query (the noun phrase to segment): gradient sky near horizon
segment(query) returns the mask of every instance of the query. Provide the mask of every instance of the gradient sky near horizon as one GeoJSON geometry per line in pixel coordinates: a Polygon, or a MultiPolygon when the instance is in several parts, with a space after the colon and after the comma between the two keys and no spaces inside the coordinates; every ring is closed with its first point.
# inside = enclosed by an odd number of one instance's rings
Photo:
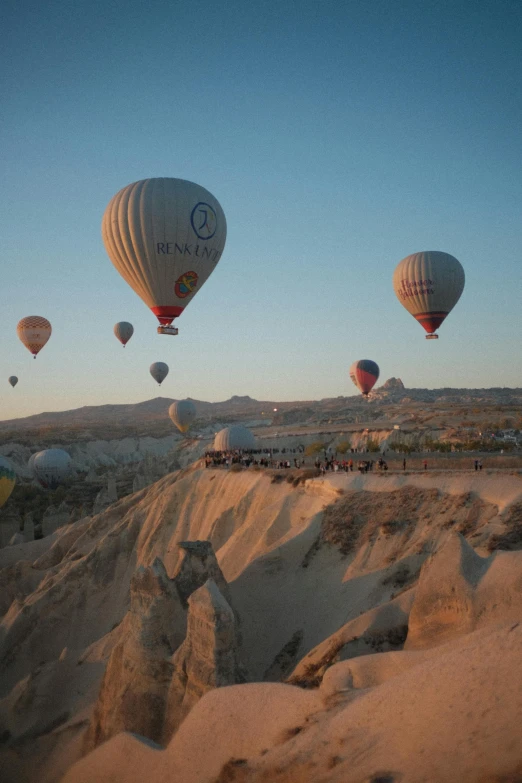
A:
{"type": "Polygon", "coordinates": [[[244,393],[261,400],[316,399],[356,393],[347,373],[355,359],[370,358],[380,364],[381,378],[400,377],[408,388],[522,386],[521,316],[522,4],[517,0],[390,0],[214,2],[111,0],[84,2],[7,1],[2,10],[1,92],[2,96],[0,250],[2,339],[0,353],[1,419],[97,404],[137,402],[157,396],[215,401],[244,393]],[[110,264],[101,239],[100,222],[107,203],[122,186],[148,176],[174,176],[199,182],[218,198],[227,216],[228,239],[220,264],[178,322],[179,337],[157,336],[156,319],[110,264]],[[466,271],[463,297],[440,329],[440,340],[427,342],[422,329],[397,301],[390,283],[395,266],[405,255],[422,250],[443,250],[459,258],[466,271]],[[16,337],[17,320],[32,313],[50,318],[54,334],[35,362],[16,337]],[[124,351],[112,333],[114,322],[132,321],[136,332],[124,351]],[[171,371],[160,390],[148,373],[151,361],[166,361],[171,371]],[[20,378],[15,390],[6,381],[13,373],[20,378]]]}

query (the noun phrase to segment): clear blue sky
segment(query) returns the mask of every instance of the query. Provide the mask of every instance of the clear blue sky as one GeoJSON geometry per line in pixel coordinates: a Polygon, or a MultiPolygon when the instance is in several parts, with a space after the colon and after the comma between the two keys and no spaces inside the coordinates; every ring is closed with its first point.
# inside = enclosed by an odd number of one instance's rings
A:
{"type": "Polygon", "coordinates": [[[356,358],[372,358],[381,366],[381,381],[396,375],[409,387],[522,386],[521,316],[522,4],[517,0],[390,0],[214,2],[110,0],[82,2],[7,1],[2,16],[1,79],[2,90],[0,251],[2,339],[0,353],[1,419],[95,404],[141,401],[157,395],[219,400],[238,393],[273,400],[310,399],[355,393],[347,369],[356,358]],[[180,337],[157,336],[156,319],[117,273],[105,253],[100,233],[101,217],[110,198],[127,183],[150,176],[175,176],[199,182],[217,196],[227,216],[228,238],[221,262],[179,321],[180,337]],[[467,277],[464,294],[433,342],[396,300],[390,279],[397,263],[408,254],[427,249],[448,251],[462,261],[467,277]],[[32,313],[50,318],[54,334],[35,362],[16,337],[17,320],[32,313]],[[124,351],[111,332],[116,320],[132,321],[136,333],[124,351]],[[147,373],[150,362],[167,361],[171,372],[160,391],[147,373]],[[21,379],[14,391],[6,382],[12,373],[21,379]]]}

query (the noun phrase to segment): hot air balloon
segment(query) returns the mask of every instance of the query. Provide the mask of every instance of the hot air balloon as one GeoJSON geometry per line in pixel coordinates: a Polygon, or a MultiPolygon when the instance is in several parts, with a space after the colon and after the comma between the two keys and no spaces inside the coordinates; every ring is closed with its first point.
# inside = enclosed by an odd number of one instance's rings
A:
{"type": "Polygon", "coordinates": [[[14,471],[12,463],[6,458],[0,455],[0,508],[4,505],[10,496],[14,488],[16,481],[16,475],[14,471]]]}
{"type": "Polygon", "coordinates": [[[14,376],[10,376],[8,379],[9,384],[14,388],[17,385],[18,381],[18,377],[14,376]]]}
{"type": "Polygon", "coordinates": [[[208,190],[192,182],[174,178],[151,178],[132,183],[118,192],[109,203],[102,220],[102,237],[109,257],[116,269],[157,317],[161,325],[157,331],[162,334],[177,334],[177,329],[171,325],[201,288],[219,261],[226,242],[226,219],[219,202],[208,190]]]}
{"type": "Polygon", "coordinates": [[[427,331],[426,339],[439,339],[435,332],[458,301],[464,289],[465,277],[464,269],[458,260],[447,253],[436,251],[428,251],[413,254],[403,259],[396,268],[393,277],[393,286],[398,299],[423,327],[427,331]]]}
{"type": "Polygon", "coordinates": [[[150,365],[150,373],[157,382],[160,386],[162,382],[165,379],[169,372],[169,368],[167,364],[163,362],[156,362],[150,365]]]}
{"type": "Polygon", "coordinates": [[[34,461],[36,457],[40,452],[36,452],[31,455],[31,456],[28,461],[27,466],[31,472],[32,476],[35,477],[34,468],[34,461]]]}
{"type": "Polygon", "coordinates": [[[349,371],[350,377],[353,382],[366,398],[378,379],[379,375],[379,367],[373,360],[363,359],[353,363],[349,371]]]}
{"type": "Polygon", "coordinates": [[[122,344],[124,349],[126,344],[132,336],[134,331],[132,324],[128,322],[123,321],[115,324],[113,330],[116,337],[122,344]]]}
{"type": "Polygon", "coordinates": [[[17,333],[19,338],[28,350],[33,354],[34,359],[50,338],[52,330],[50,322],[42,316],[28,316],[20,320],[17,326],[17,333]]]}
{"type": "Polygon", "coordinates": [[[251,450],[255,448],[255,438],[249,429],[241,425],[233,425],[220,431],[215,435],[214,442],[214,450],[218,451],[245,450],[251,450]]]}
{"type": "Polygon", "coordinates": [[[181,432],[183,433],[187,432],[196,417],[196,409],[194,403],[188,399],[175,402],[169,407],[169,415],[171,419],[181,432]]]}
{"type": "Polygon", "coordinates": [[[61,449],[48,449],[37,453],[34,458],[33,463],[33,470],[36,478],[40,485],[47,489],[55,489],[68,477],[71,472],[71,459],[68,453],[61,449]]]}

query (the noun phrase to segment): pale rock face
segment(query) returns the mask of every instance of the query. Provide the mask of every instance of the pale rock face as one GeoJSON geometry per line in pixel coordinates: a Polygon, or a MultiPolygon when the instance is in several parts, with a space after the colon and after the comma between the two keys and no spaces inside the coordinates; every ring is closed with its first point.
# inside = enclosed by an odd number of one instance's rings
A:
{"type": "Polygon", "coordinates": [[[452,533],[442,547],[428,559],[422,569],[410,615],[406,649],[423,649],[444,643],[459,636],[476,630],[492,622],[495,615],[501,613],[504,621],[519,621],[522,602],[522,582],[520,578],[520,555],[514,552],[497,552],[488,557],[480,557],[460,534],[452,533]]]}
{"type": "MultiPolygon", "coordinates": [[[[98,698],[84,744],[84,751],[89,750],[120,731],[131,731],[158,742],[165,733],[164,719],[171,680],[176,668],[171,656],[184,642],[187,626],[187,608],[190,604],[190,595],[210,578],[215,578],[225,594],[229,594],[228,586],[221,572],[211,545],[207,540],[180,543],[184,556],[174,577],[170,579],[161,560],[157,557],[150,567],[140,566],[133,575],[130,586],[130,607],[121,624],[122,637],[111,653],[101,685],[98,698]]],[[[213,582],[215,592],[225,608],[215,599],[217,608],[224,614],[231,613],[231,630],[225,634],[223,622],[219,622],[217,631],[224,637],[219,648],[221,656],[228,643],[234,657],[237,644],[236,624],[232,610],[213,582]]],[[[178,725],[197,699],[187,701],[180,712],[181,703],[172,705],[169,710],[171,724],[178,725]]],[[[213,681],[210,673],[203,682],[213,681]]],[[[213,685],[209,685],[200,692],[205,692],[213,685]]]]}
{"type": "Polygon", "coordinates": [[[399,378],[392,377],[385,382],[381,387],[381,389],[390,390],[395,390],[404,391],[405,387],[401,379],[399,378]]]}
{"type": "Polygon", "coordinates": [[[171,654],[183,641],[185,626],[185,611],[182,606],[174,582],[169,579],[162,562],[157,557],[152,566],[138,568],[131,581],[131,607],[123,621],[126,633],[123,639],[113,650],[109,659],[92,719],[84,743],[84,750],[89,750],[120,731],[131,731],[155,740],[161,736],[167,695],[172,673],[171,654]]]}
{"type": "Polygon", "coordinates": [[[107,494],[107,499],[109,504],[118,501],[118,495],[116,486],[116,482],[115,478],[111,477],[108,479],[107,494]]]}
{"type": "Polygon", "coordinates": [[[209,579],[205,584],[193,593],[188,600],[189,607],[186,639],[172,658],[173,674],[168,696],[168,701],[163,741],[167,742],[188,713],[204,694],[215,688],[245,682],[246,678],[238,656],[239,643],[234,612],[221,593],[213,580],[209,579]]]}
{"type": "Polygon", "coordinates": [[[183,555],[174,576],[181,600],[186,607],[189,596],[211,578],[230,605],[230,591],[217,561],[212,545],[209,541],[184,541],[177,544],[183,555]]]}
{"type": "Polygon", "coordinates": [[[147,482],[144,475],[137,473],[133,480],[132,488],[132,492],[135,493],[143,489],[147,486],[147,482]]]}
{"type": "Polygon", "coordinates": [[[118,500],[118,496],[115,477],[108,477],[107,488],[100,490],[95,499],[93,507],[93,514],[97,514],[106,509],[110,505],[118,500]]]}

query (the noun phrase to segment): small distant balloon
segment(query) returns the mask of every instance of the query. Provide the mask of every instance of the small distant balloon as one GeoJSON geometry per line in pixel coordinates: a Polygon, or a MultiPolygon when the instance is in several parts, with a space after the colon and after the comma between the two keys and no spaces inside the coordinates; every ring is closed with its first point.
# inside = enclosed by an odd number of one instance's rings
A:
{"type": "Polygon", "coordinates": [[[16,475],[12,463],[6,458],[0,455],[0,508],[6,503],[12,492],[16,483],[16,475]]]}
{"type": "Polygon", "coordinates": [[[132,324],[128,322],[119,322],[114,325],[114,333],[116,337],[124,347],[133,335],[134,329],[132,324]]]}
{"type": "Polygon", "coordinates": [[[169,373],[169,368],[167,364],[163,362],[156,362],[150,365],[150,374],[157,382],[159,386],[169,373]]]}
{"type": "Polygon", "coordinates": [[[406,310],[420,323],[427,333],[426,339],[438,339],[437,330],[458,301],[464,289],[465,279],[464,269],[458,260],[450,254],[438,251],[427,251],[406,256],[396,267],[393,277],[393,286],[397,297],[406,310]]]}
{"type": "Polygon", "coordinates": [[[169,408],[169,415],[174,424],[175,424],[182,433],[187,432],[196,417],[196,409],[194,404],[190,399],[174,402],[169,408]]]}
{"type": "Polygon", "coordinates": [[[29,316],[21,319],[17,325],[17,335],[26,348],[32,353],[34,358],[45,345],[51,336],[52,328],[50,323],[46,318],[39,316],[29,316]]]}
{"type": "Polygon", "coordinates": [[[365,359],[354,362],[350,368],[349,373],[351,379],[357,388],[361,391],[366,398],[378,379],[379,375],[379,366],[372,360],[365,359]]]}
{"type": "Polygon", "coordinates": [[[42,487],[49,489],[55,489],[68,478],[71,472],[71,459],[68,453],[61,449],[48,449],[37,453],[34,457],[33,464],[33,470],[35,477],[42,487]]]}
{"type": "Polygon", "coordinates": [[[17,385],[18,381],[18,377],[14,376],[10,376],[8,380],[9,384],[14,388],[17,385]]]}

